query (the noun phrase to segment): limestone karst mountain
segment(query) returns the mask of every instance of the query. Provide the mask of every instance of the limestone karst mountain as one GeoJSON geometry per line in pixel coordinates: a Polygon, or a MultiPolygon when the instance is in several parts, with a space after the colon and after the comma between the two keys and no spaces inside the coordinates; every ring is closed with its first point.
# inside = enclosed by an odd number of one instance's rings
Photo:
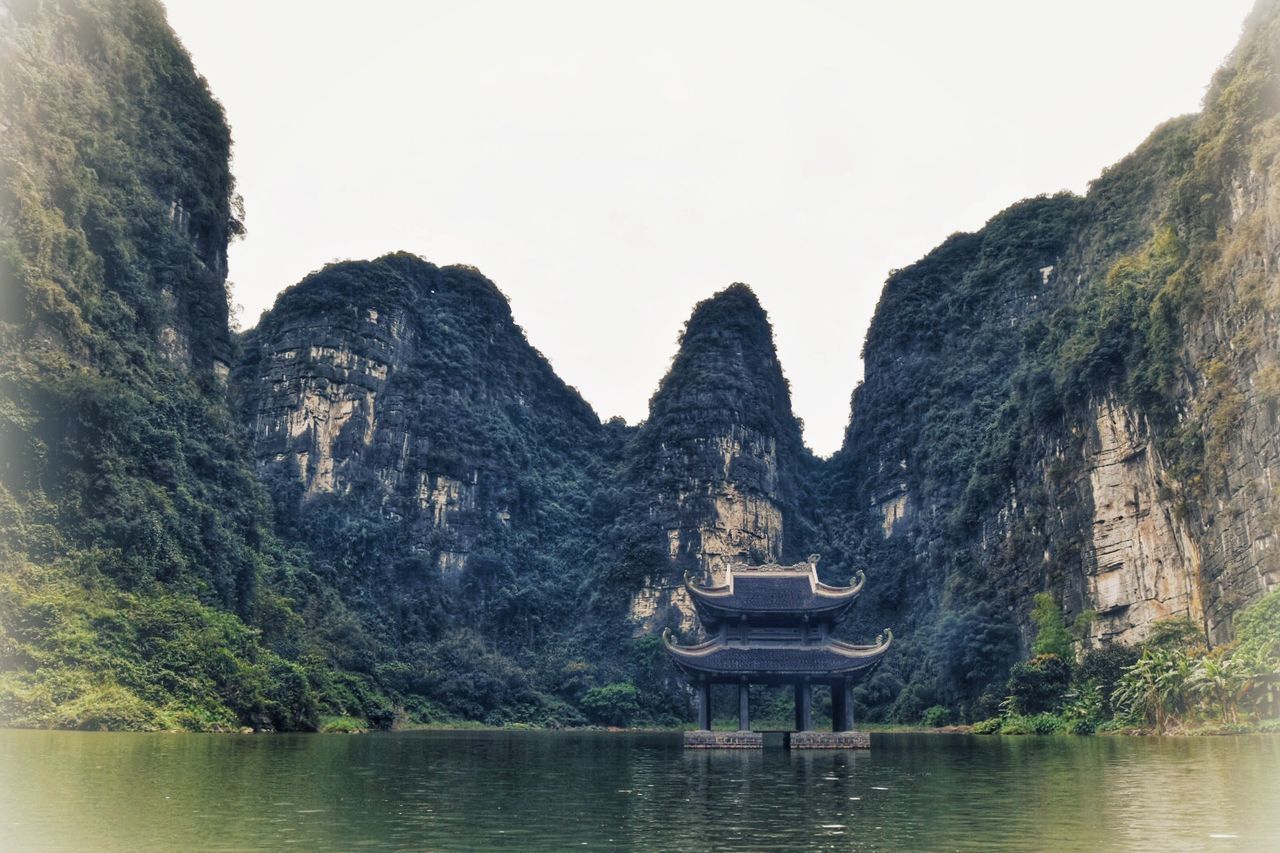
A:
{"type": "Polygon", "coordinates": [[[589,507],[572,501],[594,487],[577,483],[602,461],[604,429],[589,405],[555,376],[546,360],[527,343],[497,288],[472,268],[441,268],[404,254],[330,266],[287,291],[245,340],[236,376],[259,470],[273,487],[289,516],[317,504],[348,499],[394,524],[406,552],[423,555],[434,573],[449,576],[512,530],[536,529],[562,515],[587,515],[589,507]],[[558,491],[543,487],[539,477],[562,477],[575,488],[558,491]]]}
{"type": "Polygon", "coordinates": [[[680,581],[685,573],[720,579],[731,562],[773,562],[803,554],[814,538],[808,496],[817,461],[803,444],[767,317],[750,288],[737,283],[696,306],[681,337],[678,355],[650,402],[650,411],[629,451],[628,472],[636,487],[636,499],[626,512],[649,517],[665,560],[640,577],[641,587],[632,600],[631,614],[645,629],[654,630],[671,619],[691,628],[693,615],[680,581]]]}
{"type": "MultiPolygon", "coordinates": [[[[908,718],[930,704],[974,701],[1029,644],[1031,596],[1047,589],[1082,626],[1085,647],[1140,642],[1160,619],[1188,618],[1212,645],[1232,638],[1232,615],[1280,583],[1280,504],[1272,483],[1279,460],[1280,282],[1280,159],[1280,19],[1275,4],[1260,3],[1246,25],[1244,39],[1213,80],[1202,113],[1169,122],[1092,184],[1085,198],[1064,195],[1023,202],[997,215],[978,233],[953,236],[922,260],[889,277],[865,344],[866,380],[854,394],[852,418],[843,448],[827,469],[834,540],[897,580],[899,591],[879,606],[916,627],[899,672],[881,674],[886,693],[905,681],[920,688],[902,693],[895,713],[908,718]]],[[[988,693],[981,714],[1000,697],[988,693]]]]}
{"type": "Polygon", "coordinates": [[[245,335],[233,379],[258,471],[273,493],[279,527],[288,540],[307,550],[309,562],[362,617],[387,654],[427,659],[432,655],[421,646],[454,631],[498,642],[507,654],[532,666],[560,659],[547,645],[572,622],[591,568],[593,499],[620,444],[618,429],[605,427],[578,394],[556,377],[546,360],[527,343],[499,289],[472,268],[436,266],[400,253],[372,261],[332,264],[285,292],[256,328],[245,335]]]}
{"type": "Polygon", "coordinates": [[[866,367],[842,451],[824,462],[805,449],[765,312],[747,286],[735,284],[696,305],[642,425],[603,422],[524,337],[499,289],[471,267],[438,267],[409,253],[329,265],[285,291],[256,328],[234,336],[227,325],[225,246],[240,229],[225,119],[153,0],[34,0],[9,4],[0,37],[0,272],[4,281],[0,371],[0,559],[0,722],[11,725],[128,728],[315,728],[325,716],[365,721],[471,719],[569,724],[616,717],[675,723],[684,695],[653,639],[662,626],[691,627],[678,584],[686,571],[716,575],[732,560],[794,562],[815,551],[833,582],[863,568],[873,580],[848,629],[853,636],[895,625],[895,654],[855,696],[858,717],[915,721],[934,704],[971,719],[990,713],[1012,665],[1030,652],[1032,596],[1047,592],[1069,621],[1081,616],[1081,651],[1142,641],[1162,619],[1185,617],[1215,647],[1233,639],[1237,614],[1280,584],[1276,478],[1280,473],[1280,3],[1261,1],[1197,115],[1171,120],[1079,197],[1066,194],[1023,201],[889,277],[864,347],[866,367]]]}
{"type": "Polygon", "coordinates": [[[318,707],[298,660],[308,642],[285,597],[292,565],[273,534],[265,491],[256,478],[227,399],[225,380],[232,356],[225,282],[227,242],[241,227],[229,164],[230,136],[221,110],[169,28],[159,4],[150,2],[31,3],[5,3],[0,20],[0,339],[0,614],[0,719],[10,725],[127,728],[313,727],[318,707]]]}

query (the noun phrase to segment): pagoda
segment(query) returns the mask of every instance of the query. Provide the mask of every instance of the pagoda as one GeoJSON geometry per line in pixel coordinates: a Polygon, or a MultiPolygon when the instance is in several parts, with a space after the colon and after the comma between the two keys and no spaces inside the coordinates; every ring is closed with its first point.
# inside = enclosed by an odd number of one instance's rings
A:
{"type": "Polygon", "coordinates": [[[868,675],[884,656],[893,638],[888,628],[872,645],[854,645],[834,639],[832,634],[862,590],[866,576],[860,571],[849,587],[830,586],[817,579],[817,555],[797,565],[730,566],[723,584],[704,586],[693,582],[686,573],[684,582],[708,641],[686,646],[674,643],[669,630],[663,632],[665,649],[697,692],[698,730],[685,732],[685,747],[753,748],[763,746],[763,733],[749,730],[748,685],[794,686],[795,695],[795,730],[784,737],[790,748],[868,748],[868,734],[854,731],[852,688],[854,679],[868,675]],[[711,688],[713,684],[737,684],[739,728],[738,732],[711,732],[711,688]],[[829,684],[832,698],[832,732],[812,731],[812,687],[829,684]]]}

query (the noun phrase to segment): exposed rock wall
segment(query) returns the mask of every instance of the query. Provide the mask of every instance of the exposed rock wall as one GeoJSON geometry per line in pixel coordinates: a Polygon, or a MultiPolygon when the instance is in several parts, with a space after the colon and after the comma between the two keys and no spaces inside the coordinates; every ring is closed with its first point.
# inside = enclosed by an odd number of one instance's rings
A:
{"type": "MultiPolygon", "coordinates": [[[[894,594],[870,601],[920,646],[904,646],[901,671],[879,675],[921,684],[912,701],[977,695],[983,685],[968,676],[984,661],[1028,653],[1032,596],[1048,591],[1060,602],[1068,618],[1096,610],[1085,645],[1140,642],[1159,620],[1186,617],[1215,645],[1232,639],[1231,615],[1280,584],[1280,118],[1280,4],[1262,1],[1247,24],[1241,44],[1215,77],[1200,114],[1169,122],[1092,184],[1086,197],[1057,196],[1015,204],[974,234],[954,235],[918,263],[894,272],[886,284],[864,348],[865,381],[855,393],[845,447],[825,470],[823,507],[835,557],[863,555],[894,594]],[[983,650],[969,658],[965,643],[983,650]]],[[[990,684],[1007,670],[993,666],[990,684]]]]}
{"type": "Polygon", "coordinates": [[[1098,613],[1089,630],[1092,640],[1133,643],[1145,638],[1153,622],[1174,617],[1187,617],[1202,623],[1199,547],[1172,500],[1171,477],[1160,463],[1147,431],[1131,411],[1109,398],[1096,405],[1095,421],[1085,446],[1084,465],[1088,480],[1088,503],[1094,508],[1082,567],[1086,608],[1098,613]]]}
{"type": "Polygon", "coordinates": [[[1280,204],[1280,163],[1272,147],[1242,166],[1231,181],[1231,211],[1219,242],[1226,248],[1209,276],[1207,311],[1190,330],[1187,355],[1198,367],[1190,396],[1189,415],[1204,420],[1209,464],[1205,486],[1210,497],[1193,505],[1193,515],[1203,550],[1206,627],[1212,640],[1220,643],[1230,638],[1232,613],[1280,583],[1280,422],[1277,417],[1280,400],[1280,204]]]}
{"type": "Polygon", "coordinates": [[[711,580],[721,580],[730,563],[750,558],[758,561],[775,562],[782,556],[783,526],[778,480],[776,441],[759,433],[736,426],[725,435],[692,438],[681,448],[667,448],[661,464],[684,474],[685,483],[673,493],[658,493],[655,506],[662,518],[668,544],[668,555],[673,564],[690,568],[711,580]]]}
{"type": "MultiPolygon", "coordinates": [[[[297,484],[304,502],[322,495],[348,495],[360,487],[376,489],[381,512],[407,525],[412,550],[426,552],[442,571],[464,566],[473,538],[485,521],[478,499],[479,471],[465,466],[436,471],[422,451],[430,445],[430,431],[439,427],[431,413],[405,411],[406,393],[395,374],[406,372],[420,342],[404,308],[367,308],[334,316],[289,316],[273,326],[269,335],[254,336],[261,352],[258,364],[260,388],[253,418],[253,445],[261,473],[278,486],[297,484]]],[[[504,506],[484,507],[495,518],[507,512],[504,506]]]]}
{"type": "MultiPolygon", "coordinates": [[[[306,495],[338,491],[347,492],[363,472],[358,467],[359,459],[371,448],[382,412],[376,409],[393,368],[404,368],[411,345],[403,311],[383,313],[369,309],[343,323],[341,318],[314,320],[300,317],[280,324],[264,344],[260,365],[264,386],[253,421],[253,439],[260,466],[269,474],[298,478],[306,495]]],[[[399,435],[402,446],[409,436],[399,435]]]]}
{"type": "Polygon", "coordinates": [[[538,529],[538,501],[556,501],[555,495],[531,495],[521,488],[521,477],[547,475],[566,464],[586,464],[602,438],[599,421],[578,395],[558,380],[511,319],[505,297],[470,267],[440,269],[409,255],[330,267],[289,290],[245,341],[246,358],[236,377],[253,430],[253,449],[260,470],[285,506],[302,508],[325,499],[346,499],[352,513],[392,524],[400,544],[388,547],[387,560],[419,555],[444,574],[456,575],[476,552],[492,558],[512,524],[529,534],[538,529]]]}
{"type": "Polygon", "coordinates": [[[693,609],[681,584],[683,573],[718,580],[733,561],[776,562],[804,548],[803,480],[814,462],[802,442],[765,313],[748,287],[735,285],[696,306],[682,336],[680,352],[650,403],[650,415],[636,439],[629,466],[639,485],[640,500],[630,511],[648,515],[661,538],[664,561],[650,570],[631,603],[631,615],[641,630],[651,630],[669,620],[688,630],[695,625],[693,609]]]}

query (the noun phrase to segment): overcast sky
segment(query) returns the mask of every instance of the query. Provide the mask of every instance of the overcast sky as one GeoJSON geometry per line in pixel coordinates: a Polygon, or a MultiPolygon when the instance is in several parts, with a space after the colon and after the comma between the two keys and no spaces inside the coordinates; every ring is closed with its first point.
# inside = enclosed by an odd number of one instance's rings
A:
{"type": "Polygon", "coordinates": [[[860,347],[886,273],[918,259],[953,231],[973,230],[1018,198],[1065,189],[1079,191],[1168,117],[1197,110],[1210,76],[1234,45],[1251,0],[1076,0],[1072,2],[681,3],[285,2],[166,0],[171,22],[226,110],[235,140],[233,168],[247,207],[248,237],[230,248],[230,274],[244,327],[252,326],[281,290],[329,261],[408,250],[437,263],[474,264],[505,292],[530,340],[602,415],[641,420],[693,304],[736,280],[751,284],[769,313],[808,444],[823,456],[837,450],[848,416],[849,394],[861,375],[860,347]]]}

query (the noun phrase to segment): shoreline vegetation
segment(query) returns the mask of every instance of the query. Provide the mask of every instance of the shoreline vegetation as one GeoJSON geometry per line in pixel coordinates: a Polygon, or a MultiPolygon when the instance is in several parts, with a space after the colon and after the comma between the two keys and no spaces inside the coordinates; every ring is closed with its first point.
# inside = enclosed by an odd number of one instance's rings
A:
{"type": "MultiPolygon", "coordinates": [[[[318,728],[312,732],[273,732],[248,728],[195,732],[179,729],[164,730],[148,733],[179,734],[270,735],[275,734],[398,734],[418,732],[512,732],[519,731],[540,732],[637,734],[642,733],[674,733],[692,730],[690,726],[646,726],[624,727],[591,725],[568,728],[525,723],[491,724],[475,721],[460,721],[429,723],[408,723],[387,729],[371,728],[362,721],[347,717],[323,718],[318,728]]],[[[1093,733],[1100,736],[1145,737],[1169,737],[1173,738],[1248,735],[1280,735],[1280,725],[1264,723],[1224,727],[1211,724],[1188,728],[1170,729],[1160,733],[1139,727],[1113,727],[1099,730],[1093,733]]],[[[857,726],[857,730],[875,734],[989,735],[1021,736],[1026,735],[1050,736],[1067,734],[1062,730],[1044,733],[1030,731],[994,732],[978,731],[980,724],[955,724],[933,727],[922,725],[887,723],[871,723],[857,726]]],[[[752,730],[768,732],[789,730],[781,723],[774,729],[767,722],[752,730]]],[[[730,725],[717,725],[716,730],[732,730],[730,725]]]]}
{"type": "MultiPolygon", "coordinates": [[[[1114,644],[1082,651],[1083,638],[1094,615],[1085,613],[1069,628],[1058,605],[1048,594],[1037,594],[1031,618],[1035,631],[1031,658],[1012,667],[998,712],[969,726],[974,734],[1204,734],[1279,733],[1280,726],[1280,593],[1277,589],[1241,611],[1235,618],[1236,638],[1230,643],[1210,648],[1202,630],[1186,617],[1156,622],[1144,642],[1136,646],[1114,644]]],[[[947,709],[938,705],[925,711],[922,723],[942,725],[949,722],[947,709]]]]}
{"type": "MultiPolygon", "coordinates": [[[[1211,649],[1190,619],[1171,619],[1157,623],[1145,642],[1137,646],[1111,645],[1084,651],[1084,637],[1092,617],[1087,613],[1068,628],[1059,605],[1047,594],[1037,595],[1031,618],[1036,630],[1030,659],[1013,666],[995,715],[973,722],[953,721],[950,709],[939,705],[926,710],[918,724],[866,723],[858,727],[869,732],[926,732],[989,735],[1154,735],[1187,736],[1243,734],[1280,734],[1280,591],[1274,591],[1238,614],[1236,640],[1211,649]]],[[[627,725],[626,715],[617,714],[612,725],[562,727],[525,723],[498,725],[464,721],[392,722],[390,730],[541,730],[680,731],[689,725],[627,725]]],[[[316,731],[336,733],[367,731],[370,727],[361,719],[345,716],[322,716],[316,731]]],[[[759,719],[756,730],[787,729],[784,690],[759,719]]],[[[730,731],[735,721],[717,717],[712,727],[730,731]]],[[[814,728],[821,728],[821,709],[814,728]]]]}
{"type": "MultiPolygon", "coordinates": [[[[859,728],[871,732],[926,732],[1017,735],[1090,734],[1163,735],[1280,734],[1280,589],[1241,611],[1236,618],[1236,640],[1210,649],[1202,633],[1188,618],[1157,622],[1144,644],[1084,648],[1089,615],[1067,627],[1060,606],[1047,594],[1037,595],[1031,620],[1036,629],[1030,658],[1014,665],[1002,689],[982,697],[971,717],[958,717],[953,709],[938,704],[924,710],[917,721],[871,721],[860,707],[859,728]]],[[[250,726],[176,707],[148,721],[131,714],[103,713],[101,707],[85,709],[85,715],[71,722],[35,717],[32,725],[9,725],[4,728],[235,733],[302,731],[329,733],[429,730],[554,730],[679,731],[690,727],[676,714],[654,715],[645,698],[657,689],[666,663],[650,653],[639,678],[585,688],[579,703],[585,713],[554,715],[540,719],[479,720],[456,716],[439,706],[398,702],[394,696],[362,704],[374,711],[363,715],[342,711],[362,703],[349,701],[329,710],[320,706],[307,726],[250,726]]],[[[789,730],[791,692],[783,689],[753,698],[758,730],[789,730]]],[[[821,691],[815,697],[815,728],[823,727],[829,699],[821,691]]],[[[733,730],[737,719],[716,718],[716,729],[733,730]]]]}

